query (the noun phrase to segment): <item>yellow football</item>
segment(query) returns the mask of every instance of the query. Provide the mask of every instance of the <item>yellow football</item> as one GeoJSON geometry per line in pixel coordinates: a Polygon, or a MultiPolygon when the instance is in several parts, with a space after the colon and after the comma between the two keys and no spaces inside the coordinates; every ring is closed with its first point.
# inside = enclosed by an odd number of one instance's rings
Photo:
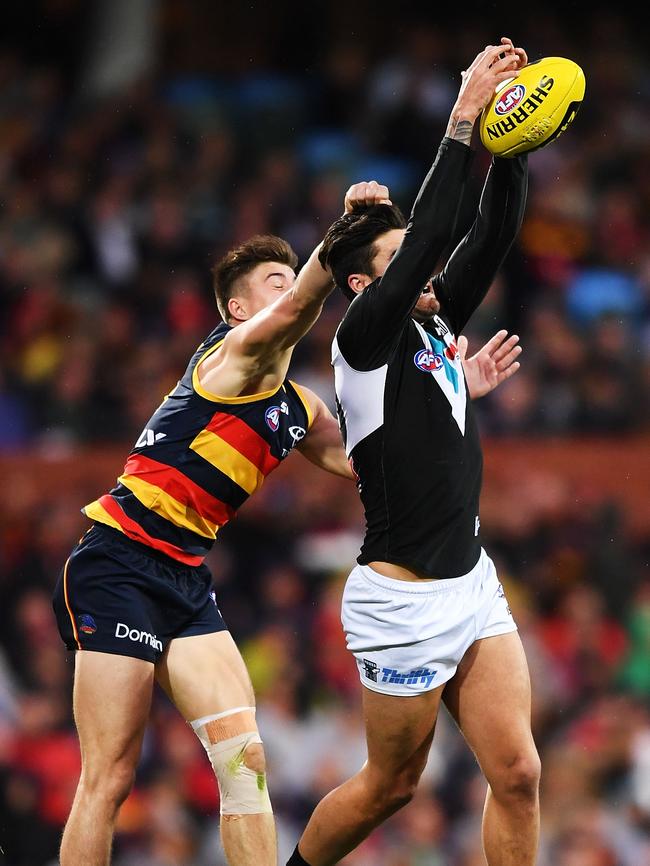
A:
{"type": "Polygon", "coordinates": [[[500,84],[493,98],[482,113],[480,120],[480,135],[483,145],[493,154],[503,157],[511,157],[543,147],[556,139],[573,121],[583,100],[585,89],[585,76],[580,66],[573,61],[562,57],[546,57],[529,64],[519,71],[519,75],[500,84]]]}

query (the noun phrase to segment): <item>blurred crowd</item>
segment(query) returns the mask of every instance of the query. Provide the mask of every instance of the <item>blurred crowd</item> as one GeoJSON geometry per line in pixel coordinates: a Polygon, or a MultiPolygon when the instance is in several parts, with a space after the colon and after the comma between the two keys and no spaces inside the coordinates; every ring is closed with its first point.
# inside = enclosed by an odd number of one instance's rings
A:
{"type": "MultiPolygon", "coordinates": [[[[35,58],[11,43],[0,50],[0,457],[29,451],[37,460],[92,460],[92,447],[127,451],[204,336],[217,322],[209,266],[232,245],[257,233],[273,232],[289,240],[303,262],[342,207],[344,191],[355,180],[377,178],[407,213],[442,134],[465,66],[484,44],[499,37],[484,22],[440,25],[427,16],[403,20],[398,28],[379,17],[363,32],[325,27],[308,66],[266,49],[264,66],[242,54],[241,68],[196,73],[167,46],[169,60],[126,86],[96,94],[51,48],[35,58]]],[[[587,74],[587,98],[573,126],[553,146],[532,155],[529,203],[521,235],[468,331],[471,351],[501,326],[522,336],[522,371],[477,406],[485,437],[611,437],[613,454],[626,435],[644,435],[650,423],[650,64],[642,37],[621,13],[595,14],[576,31],[532,14],[511,34],[533,57],[559,53],[579,61],[587,74]]],[[[617,501],[604,498],[584,512],[560,479],[549,479],[543,492],[525,485],[481,515],[487,545],[499,568],[528,653],[534,685],[534,731],[543,759],[541,866],[647,866],[650,857],[650,539],[630,532],[617,501]]],[[[317,800],[364,763],[357,671],[345,649],[339,619],[341,585],[357,553],[362,527],[356,495],[334,480],[300,487],[296,467],[280,477],[227,528],[210,558],[222,611],[244,653],[255,684],[282,855],[288,855],[317,800]]],[[[7,866],[52,865],[80,768],[70,706],[72,662],[60,642],[50,607],[51,590],[71,545],[86,526],[78,508],[99,493],[90,478],[61,486],[39,470],[0,498],[0,843],[7,866]]],[[[157,693],[134,792],[121,811],[115,847],[115,866],[204,866],[223,862],[218,842],[218,794],[209,764],[191,730],[157,693]]],[[[479,866],[483,783],[473,758],[444,715],[418,797],[344,862],[356,866],[479,866]]],[[[295,352],[292,375],[333,403],[329,345],[345,305],[333,293],[320,320],[295,352]]],[[[459,221],[457,241],[472,219],[489,159],[479,148],[459,221]]]]}
{"type": "MultiPolygon", "coordinates": [[[[263,69],[235,76],[151,75],[115,92],[93,97],[72,88],[57,67],[30,65],[9,48],[0,55],[0,180],[3,204],[0,223],[0,447],[115,441],[136,437],[160,395],[173,385],[191,352],[218,319],[211,288],[210,264],[231,246],[257,233],[276,232],[290,241],[303,262],[342,207],[344,191],[352,181],[375,178],[389,185],[394,200],[407,212],[443,132],[459,83],[459,69],[484,44],[485,34],[466,31],[450,45],[444,30],[420,24],[405,28],[392,51],[372,60],[369,44],[342,38],[323,48],[324,57],[309,75],[263,69]]],[[[650,70],[640,47],[616,16],[587,33],[579,46],[565,45],[563,34],[529,33],[531,56],[554,52],[576,57],[587,70],[587,97],[576,122],[556,144],[531,156],[530,200],[522,233],[470,330],[473,347],[501,325],[520,334],[526,351],[521,375],[480,406],[486,432],[552,434],[632,431],[648,425],[647,401],[637,399],[650,381],[650,179],[649,122],[650,70]],[[607,59],[599,51],[606,34],[607,59]]],[[[331,399],[329,342],[344,305],[336,294],[318,326],[303,340],[295,357],[296,370],[331,399]]],[[[462,208],[458,236],[470,225],[488,160],[480,147],[462,208]]]]}

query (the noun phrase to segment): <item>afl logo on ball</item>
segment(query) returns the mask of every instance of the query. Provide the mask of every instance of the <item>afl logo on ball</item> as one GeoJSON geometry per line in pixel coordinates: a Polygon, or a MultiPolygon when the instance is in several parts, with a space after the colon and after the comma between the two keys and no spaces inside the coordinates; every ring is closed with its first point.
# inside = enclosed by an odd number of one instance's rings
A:
{"type": "Polygon", "coordinates": [[[433,372],[441,369],[444,363],[442,356],[427,349],[422,349],[415,354],[414,358],[414,362],[417,368],[424,372],[433,372]]]}
{"type": "Polygon", "coordinates": [[[517,84],[506,89],[501,95],[495,104],[494,109],[496,113],[501,116],[505,115],[518,106],[524,98],[526,93],[525,87],[521,84],[517,84]]]}

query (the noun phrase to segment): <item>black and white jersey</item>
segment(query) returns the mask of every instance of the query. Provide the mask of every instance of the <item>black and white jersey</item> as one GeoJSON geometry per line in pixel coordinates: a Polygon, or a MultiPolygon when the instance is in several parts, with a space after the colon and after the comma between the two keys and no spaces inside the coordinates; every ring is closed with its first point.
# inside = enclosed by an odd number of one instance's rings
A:
{"type": "Polygon", "coordinates": [[[470,148],[445,138],[415,203],[402,244],[384,274],[354,299],[337,331],[332,349],[339,421],[347,452],[356,473],[366,518],[366,534],[358,562],[387,561],[431,577],[448,578],[468,573],[480,555],[479,518],[482,460],[479,436],[455,339],[485,295],[520,226],[524,213],[527,185],[527,158],[493,159],[485,183],[476,220],[432,284],[441,306],[440,313],[422,325],[411,317],[412,308],[435,268],[451,234],[468,167],[470,148]]]}

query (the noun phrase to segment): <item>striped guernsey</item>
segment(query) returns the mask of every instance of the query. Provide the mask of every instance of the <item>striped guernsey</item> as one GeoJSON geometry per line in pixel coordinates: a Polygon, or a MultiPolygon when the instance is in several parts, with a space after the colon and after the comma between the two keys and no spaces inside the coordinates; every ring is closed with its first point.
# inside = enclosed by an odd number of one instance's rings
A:
{"type": "Polygon", "coordinates": [[[114,488],[82,509],[87,517],[120,531],[130,538],[188,565],[199,565],[214,543],[218,530],[231,519],[250,495],[260,488],[265,478],[306,434],[312,419],[308,403],[297,385],[287,379],[277,390],[244,397],[220,397],[205,391],[198,380],[198,364],[219,348],[231,327],[221,323],[195,351],[183,377],[155,412],[137,441],[114,488]]]}

